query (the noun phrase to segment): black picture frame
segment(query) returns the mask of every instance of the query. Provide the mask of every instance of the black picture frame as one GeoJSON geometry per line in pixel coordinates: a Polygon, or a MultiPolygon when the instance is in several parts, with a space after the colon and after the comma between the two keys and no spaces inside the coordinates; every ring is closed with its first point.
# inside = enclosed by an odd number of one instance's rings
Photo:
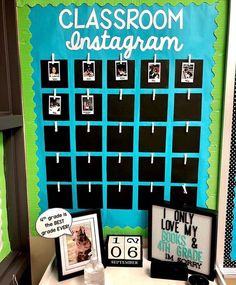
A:
{"type": "Polygon", "coordinates": [[[187,264],[189,273],[198,273],[203,275],[212,281],[215,276],[216,245],[217,239],[217,212],[213,210],[197,207],[172,205],[168,202],[161,202],[150,207],[149,211],[148,256],[148,260],[157,260],[166,261],[183,262],[187,264]],[[203,258],[201,262],[194,261],[182,255],[189,255],[190,256],[194,249],[196,250],[192,256],[196,255],[198,259],[203,258]],[[172,236],[171,241],[168,245],[163,243],[172,236]],[[167,230],[167,221],[168,221],[169,226],[173,225],[172,230],[167,230]],[[182,222],[178,221],[177,217],[181,217],[182,222]],[[173,242],[176,237],[177,243],[173,242]],[[178,228],[178,234],[176,231],[176,227],[178,228]],[[186,235],[187,231],[191,235],[186,235]],[[193,246],[194,244],[198,246],[195,248],[193,246]],[[172,222],[179,223],[176,225],[172,222]],[[192,215],[192,219],[190,218],[190,214],[192,215]],[[186,251],[182,249],[186,247],[186,251]],[[196,230],[193,230],[193,225],[196,230]],[[185,233],[185,227],[187,228],[185,233]]]}
{"type": "Polygon", "coordinates": [[[74,246],[76,246],[72,238],[75,238],[82,233],[81,231],[85,232],[86,235],[90,242],[90,249],[95,248],[96,253],[99,261],[105,265],[104,245],[103,240],[102,228],[101,217],[100,209],[95,209],[93,210],[83,211],[76,213],[71,214],[72,218],[72,224],[70,229],[73,233],[72,236],[64,235],[56,239],[55,240],[56,258],[57,262],[58,274],[58,280],[60,281],[68,279],[83,274],[85,266],[89,261],[88,254],[88,249],[83,256],[79,255],[76,258],[76,254],[70,249],[74,246]]]}

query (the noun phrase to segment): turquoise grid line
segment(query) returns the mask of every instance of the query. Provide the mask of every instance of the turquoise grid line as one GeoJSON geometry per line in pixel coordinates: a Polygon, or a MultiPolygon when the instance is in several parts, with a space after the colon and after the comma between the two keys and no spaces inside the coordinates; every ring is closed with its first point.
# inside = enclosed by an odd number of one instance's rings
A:
{"type": "Polygon", "coordinates": [[[76,143],[75,136],[76,132],[75,127],[75,103],[74,82],[74,72],[70,72],[75,69],[74,68],[74,62],[75,61],[71,60],[68,63],[68,76],[69,96],[69,103],[70,109],[69,107],[70,117],[69,123],[70,125],[70,135],[71,141],[70,139],[71,149],[71,168],[72,188],[72,201],[73,209],[77,209],[78,208],[77,195],[77,190],[76,183],[77,179],[76,174],[76,143]]]}
{"type": "Polygon", "coordinates": [[[135,81],[134,102],[134,116],[133,143],[133,199],[132,203],[133,207],[133,210],[137,211],[138,209],[138,179],[139,159],[139,126],[140,106],[140,92],[139,88],[140,84],[140,76],[138,71],[137,73],[137,70],[141,70],[141,61],[136,59],[135,64],[135,81]]]}

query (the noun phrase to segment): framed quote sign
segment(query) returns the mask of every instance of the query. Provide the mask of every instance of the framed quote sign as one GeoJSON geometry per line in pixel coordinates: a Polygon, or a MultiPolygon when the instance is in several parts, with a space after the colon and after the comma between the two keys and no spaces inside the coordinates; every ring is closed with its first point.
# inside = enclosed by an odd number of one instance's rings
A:
{"type": "Polygon", "coordinates": [[[215,211],[201,208],[184,207],[178,208],[170,206],[167,202],[160,205],[152,205],[149,215],[149,241],[148,256],[151,260],[156,259],[166,261],[182,262],[186,264],[190,272],[196,272],[205,275],[210,279],[214,279],[214,267],[216,252],[216,237],[217,227],[216,221],[217,215],[215,211]]]}

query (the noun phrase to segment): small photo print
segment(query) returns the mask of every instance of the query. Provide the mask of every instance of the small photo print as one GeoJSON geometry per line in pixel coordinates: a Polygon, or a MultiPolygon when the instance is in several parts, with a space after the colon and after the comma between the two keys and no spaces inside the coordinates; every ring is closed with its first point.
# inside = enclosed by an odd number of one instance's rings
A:
{"type": "Polygon", "coordinates": [[[120,80],[118,81],[124,80],[128,80],[128,62],[126,61],[115,61],[115,77],[117,81],[120,80]]]}
{"type": "Polygon", "coordinates": [[[61,96],[55,96],[51,95],[53,96],[49,96],[49,115],[61,115],[61,96]]]}
{"type": "Polygon", "coordinates": [[[148,65],[148,83],[159,83],[161,80],[161,63],[159,63],[149,62],[148,65]]]}
{"type": "Polygon", "coordinates": [[[193,63],[183,62],[182,65],[181,78],[181,82],[184,83],[193,83],[194,79],[194,72],[195,64],[193,63]]]}
{"type": "Polygon", "coordinates": [[[48,64],[48,77],[49,81],[59,81],[61,80],[60,75],[60,62],[58,61],[53,61],[55,62],[49,61],[48,64]]]}
{"type": "Polygon", "coordinates": [[[90,114],[88,115],[94,114],[94,96],[92,95],[86,96],[88,95],[82,95],[81,98],[82,114],[86,115],[90,114]]]}
{"type": "Polygon", "coordinates": [[[88,61],[84,61],[82,62],[83,74],[83,81],[95,81],[95,61],[91,61],[87,62],[88,61]]]}

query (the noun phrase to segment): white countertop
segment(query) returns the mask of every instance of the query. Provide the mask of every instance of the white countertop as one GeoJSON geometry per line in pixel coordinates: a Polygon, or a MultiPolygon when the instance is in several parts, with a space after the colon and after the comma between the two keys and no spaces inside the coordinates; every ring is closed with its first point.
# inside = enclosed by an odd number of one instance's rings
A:
{"type": "MultiPolygon", "coordinates": [[[[149,273],[150,267],[150,261],[147,260],[147,251],[148,250],[144,249],[143,260],[143,267],[134,267],[136,268],[128,267],[105,267],[105,285],[148,285],[184,285],[188,283],[184,281],[180,281],[161,279],[151,278],[149,273]]],[[[40,285],[84,285],[84,277],[83,275],[63,281],[58,282],[57,275],[57,270],[53,262],[51,262],[48,267],[44,275],[39,284],[40,285]]],[[[214,282],[210,282],[210,285],[216,285],[219,283],[214,282]]]]}

